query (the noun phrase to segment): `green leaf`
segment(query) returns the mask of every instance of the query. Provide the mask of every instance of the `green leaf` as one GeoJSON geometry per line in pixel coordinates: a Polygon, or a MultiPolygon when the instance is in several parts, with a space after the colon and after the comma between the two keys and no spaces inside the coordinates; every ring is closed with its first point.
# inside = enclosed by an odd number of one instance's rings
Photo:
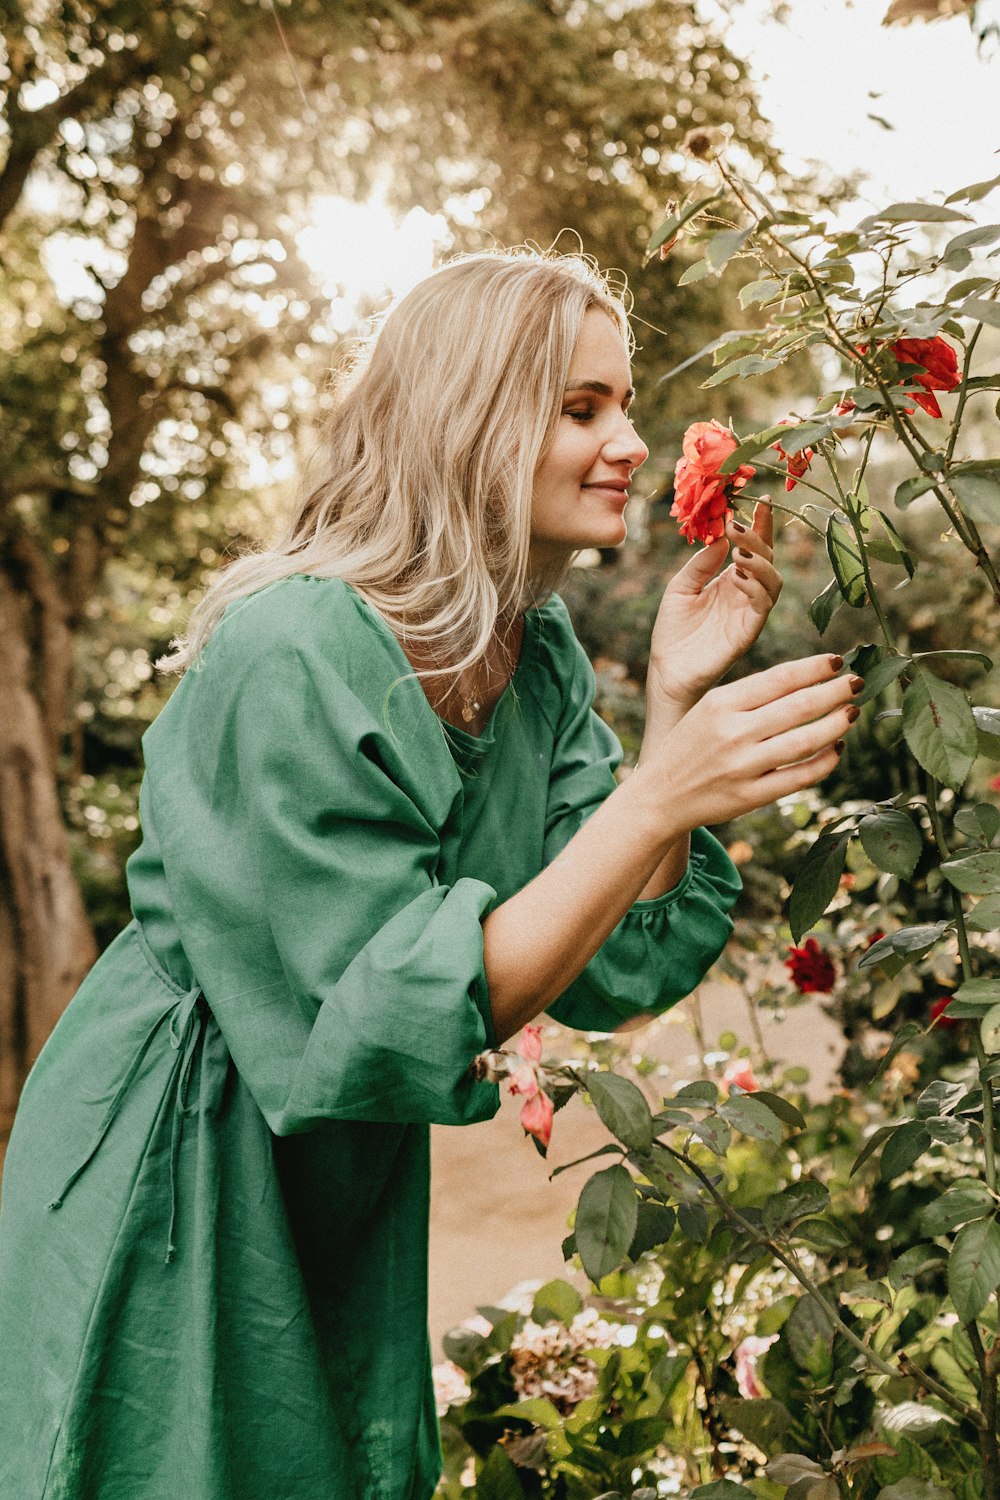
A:
{"type": "Polygon", "coordinates": [[[836,893],[845,864],[849,837],[847,832],[834,835],[821,834],[806,854],[794,878],[789,907],[789,917],[793,940],[797,943],[822,915],[836,893]]]}
{"type": "Polygon", "coordinates": [[[719,271],[742,247],[751,234],[751,229],[722,230],[714,235],[704,244],[704,257],[713,270],[719,271]]]}
{"type": "Polygon", "coordinates": [[[766,1469],[767,1477],[777,1484],[789,1486],[805,1479],[823,1476],[824,1472],[820,1464],[804,1455],[792,1453],[780,1455],[769,1462],[766,1469]]]}
{"type": "Polygon", "coordinates": [[[524,1493],[514,1465],[499,1445],[493,1445],[478,1475],[475,1490],[477,1500],[524,1500],[524,1493]]]}
{"type": "Polygon", "coordinates": [[[923,845],[921,835],[911,817],[901,809],[889,808],[867,815],[860,821],[859,832],[862,845],[869,858],[878,869],[907,878],[911,876],[919,860],[923,845]]]}
{"type": "Polygon", "coordinates": [[[628,1171],[621,1165],[616,1165],[594,1175],[584,1186],[580,1196],[575,1225],[576,1244],[585,1270],[595,1284],[618,1267],[626,1256],[635,1235],[638,1219],[638,1204],[634,1182],[628,1171]]]}
{"type": "Polygon", "coordinates": [[[803,1240],[819,1249],[831,1251],[843,1248],[851,1243],[851,1237],[841,1228],[830,1220],[821,1217],[803,1219],[794,1229],[794,1237],[803,1240]]]}
{"type": "Polygon", "coordinates": [[[558,1429],[562,1424],[562,1417],[552,1401],[543,1397],[533,1397],[520,1402],[509,1403],[497,1408],[495,1415],[513,1417],[530,1422],[535,1426],[550,1429],[558,1429]]]}
{"type": "Polygon", "coordinates": [[[976,726],[968,700],[960,689],[918,667],[903,696],[903,732],[911,753],[924,770],[945,784],[956,789],[964,782],[977,753],[976,726]]]}
{"type": "Polygon", "coordinates": [[[726,1479],[722,1479],[698,1486],[690,1492],[689,1500],[747,1500],[748,1494],[753,1494],[747,1488],[733,1481],[726,1479]]]}
{"type": "Polygon", "coordinates": [[[563,1173],[600,1156],[611,1154],[621,1154],[620,1146],[615,1143],[608,1143],[581,1157],[555,1167],[550,1174],[551,1180],[563,1173]]]}
{"type": "Polygon", "coordinates": [[[931,1145],[931,1136],[925,1124],[919,1121],[910,1121],[896,1128],[886,1141],[882,1153],[880,1168],[883,1181],[889,1182],[908,1170],[931,1145]]]}
{"type": "Polygon", "coordinates": [[[993,666],[993,660],[983,652],[967,649],[940,649],[914,653],[913,660],[921,662],[938,659],[951,659],[978,665],[989,671],[993,666]]]}
{"type": "Polygon", "coordinates": [[[676,1221],[675,1211],[670,1207],[643,1199],[638,1205],[637,1228],[628,1251],[628,1259],[635,1261],[641,1255],[652,1249],[665,1244],[672,1234],[676,1221]]]}
{"type": "Polygon", "coordinates": [[[1000,1003],[993,1005],[980,1021],[980,1033],[983,1047],[987,1054],[992,1055],[1000,1052],[1000,1003]]]}
{"type": "Polygon", "coordinates": [[[833,615],[843,602],[841,591],[835,577],[811,602],[808,608],[809,618],[820,635],[824,634],[833,615]]]}
{"type": "Polygon", "coordinates": [[[947,256],[951,251],[958,249],[967,249],[993,243],[1000,237],[1000,225],[994,224],[976,227],[960,233],[949,240],[944,249],[943,255],[947,256]]]}
{"type": "Polygon", "coordinates": [[[747,355],[732,360],[702,383],[701,389],[710,388],[736,378],[745,378],[760,374],[767,373],[776,368],[783,362],[782,358],[776,358],[757,355],[747,355]]]}
{"type": "Polygon", "coordinates": [[[591,1072],[585,1078],[586,1088],[601,1120],[611,1132],[631,1150],[641,1154],[649,1151],[654,1135],[652,1115],[648,1104],[640,1089],[631,1081],[612,1072],[591,1072]]]}
{"type": "Polygon", "coordinates": [[[959,890],[971,895],[985,895],[1000,893],[1000,851],[986,851],[943,862],[940,868],[948,882],[959,890]]]}
{"type": "Polygon", "coordinates": [[[567,1327],[582,1307],[582,1300],[578,1291],[568,1281],[558,1278],[545,1283],[535,1294],[533,1308],[533,1318],[540,1323],[545,1321],[545,1314],[553,1314],[567,1327]]]}
{"type": "Polygon", "coordinates": [[[960,315],[972,318],[979,322],[995,327],[1000,327],[1000,304],[984,299],[972,297],[965,300],[957,310],[960,315]]]}
{"type": "Polygon", "coordinates": [[[914,958],[922,956],[941,938],[950,925],[946,920],[933,924],[924,924],[899,930],[880,939],[865,952],[858,962],[858,970],[864,970],[882,964],[887,956],[898,954],[914,958]]]}
{"type": "Polygon", "coordinates": [[[867,591],[862,560],[855,536],[836,515],[831,515],[827,525],[826,536],[827,549],[841,595],[847,604],[856,608],[863,607],[867,599],[867,591]]]}
{"type": "MultiPolygon", "coordinates": [[[[722,1401],[720,1409],[725,1423],[740,1432],[759,1448],[766,1453],[779,1446],[792,1422],[792,1416],[788,1409],[781,1401],[759,1397],[752,1399],[729,1397],[722,1401]]],[[[746,1491],[740,1490],[741,1494],[745,1497],[746,1491]]]]}
{"type": "Polygon", "coordinates": [[[986,897],[978,902],[966,916],[966,925],[976,931],[981,932],[991,932],[1000,928],[1000,892],[986,897]]]}
{"type": "Polygon", "coordinates": [[[875,1500],[954,1500],[953,1491],[936,1486],[928,1480],[911,1475],[881,1489],[875,1500]]]}
{"type": "Polygon", "coordinates": [[[1000,761],[1000,710],[975,705],[973,709],[973,716],[976,724],[979,750],[980,754],[994,761],[1000,761]]]}
{"type": "Polygon", "coordinates": [[[697,200],[681,210],[665,219],[651,237],[646,247],[645,255],[647,260],[665,243],[676,236],[680,229],[711,205],[719,201],[721,194],[712,194],[697,200]]]}
{"type": "Polygon", "coordinates": [[[860,223],[859,228],[870,228],[881,222],[893,223],[912,222],[917,223],[969,221],[970,216],[946,206],[914,201],[906,201],[893,204],[884,209],[869,216],[860,223]]]}
{"type": "Polygon", "coordinates": [[[962,1227],[957,1234],[948,1262],[948,1287],[961,1321],[967,1323],[972,1322],[982,1310],[992,1292],[1000,1286],[1000,1229],[993,1218],[974,1221],[962,1227]]]}
{"type": "Polygon", "coordinates": [[[928,475],[910,477],[900,483],[895,490],[894,502],[898,508],[905,509],[912,501],[933,488],[936,482],[934,476],[928,475]]]}
{"type": "Polygon", "coordinates": [[[687,285],[699,281],[712,274],[712,269],[706,260],[702,258],[690,265],[678,279],[678,285],[687,285]]]}
{"type": "Polygon", "coordinates": [[[870,555],[887,564],[902,566],[910,578],[914,577],[915,565],[912,556],[893,524],[881,510],[873,508],[870,513],[877,519],[886,534],[884,540],[870,535],[867,544],[867,549],[870,555]]]}
{"type": "Polygon", "coordinates": [[[903,656],[890,655],[879,661],[865,673],[865,687],[855,700],[856,705],[861,705],[876,698],[910,666],[910,658],[903,656]]]}
{"type": "Polygon", "coordinates": [[[753,1096],[757,1101],[772,1111],[784,1123],[796,1129],[805,1129],[806,1122],[804,1117],[797,1107],[778,1095],[766,1090],[756,1090],[753,1096]]]}
{"type": "Polygon", "coordinates": [[[967,1222],[990,1215],[996,1210],[998,1204],[984,1184],[974,1179],[949,1187],[939,1198],[925,1206],[920,1215],[920,1232],[930,1238],[947,1232],[967,1222]]]}
{"type": "Polygon", "coordinates": [[[636,1457],[647,1454],[661,1443],[667,1432],[667,1424],[664,1419],[657,1417],[646,1417],[625,1422],[616,1436],[608,1442],[608,1446],[620,1458],[636,1457]]]}
{"type": "Polygon", "coordinates": [[[955,1000],[965,1005],[974,1005],[983,1009],[1000,1003],[1000,979],[984,977],[967,980],[955,990],[955,1000]]]}
{"type": "Polygon", "coordinates": [[[694,1106],[713,1107],[717,1104],[719,1095],[717,1085],[709,1080],[698,1080],[685,1085],[670,1099],[664,1099],[664,1104],[673,1103],[694,1106]]]}
{"type": "Polygon", "coordinates": [[[677,1211],[677,1222],[682,1233],[692,1240],[699,1244],[707,1243],[709,1229],[707,1213],[703,1205],[697,1202],[691,1201],[680,1204],[677,1211]]]}
{"type": "Polygon", "coordinates": [[[992,470],[972,472],[952,469],[947,479],[963,512],[975,521],[990,524],[1000,523],[1000,467],[992,470]]]}
{"type": "Polygon", "coordinates": [[[782,1125],[773,1112],[753,1095],[734,1094],[726,1102],[719,1106],[719,1114],[738,1131],[753,1138],[777,1144],[783,1139],[782,1125]]]}
{"type": "Polygon", "coordinates": [[[954,816],[954,826],[968,838],[981,840],[990,843],[1000,831],[1000,809],[991,803],[979,803],[971,807],[962,808],[954,816]]]}
{"type": "Polygon", "coordinates": [[[867,1140],[852,1166],[850,1176],[854,1175],[869,1158],[882,1146],[884,1142],[893,1132],[896,1127],[889,1125],[885,1125],[877,1128],[867,1140]]]}
{"type": "Polygon", "coordinates": [[[741,308],[745,309],[753,305],[769,301],[780,296],[785,286],[784,280],[765,278],[748,283],[739,290],[738,298],[741,308]]]}
{"type": "Polygon", "coordinates": [[[763,1223],[767,1232],[772,1233],[799,1218],[819,1213],[829,1202],[829,1190],[822,1184],[812,1179],[803,1179],[766,1200],[762,1208],[763,1223]]]}
{"type": "Polygon", "coordinates": [[[460,1327],[446,1332],[441,1343],[445,1356],[467,1374],[475,1375],[482,1369],[488,1357],[487,1340],[483,1335],[473,1330],[460,1327]]]}
{"type": "Polygon", "coordinates": [[[777,424],[753,434],[748,435],[731,454],[729,454],[720,466],[720,473],[727,474],[732,473],[745,461],[754,457],[773,443],[774,439],[784,431],[783,424],[777,424]]]}
{"type": "Polygon", "coordinates": [[[970,202],[979,200],[986,196],[996,187],[1000,184],[1000,175],[993,178],[981,181],[954,191],[944,200],[946,204],[962,201],[970,202]]]}

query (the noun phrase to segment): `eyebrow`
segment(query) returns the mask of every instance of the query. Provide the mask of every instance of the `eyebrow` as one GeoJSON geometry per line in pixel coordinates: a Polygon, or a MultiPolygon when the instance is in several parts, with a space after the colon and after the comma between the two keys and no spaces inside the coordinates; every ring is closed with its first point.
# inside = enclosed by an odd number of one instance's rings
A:
{"type": "MultiPolygon", "coordinates": [[[[592,380],[575,380],[568,383],[565,389],[565,394],[575,391],[588,391],[606,397],[612,397],[614,393],[612,388],[603,382],[592,380]]],[[[625,401],[631,401],[635,395],[635,390],[629,386],[625,394],[625,401]]]]}

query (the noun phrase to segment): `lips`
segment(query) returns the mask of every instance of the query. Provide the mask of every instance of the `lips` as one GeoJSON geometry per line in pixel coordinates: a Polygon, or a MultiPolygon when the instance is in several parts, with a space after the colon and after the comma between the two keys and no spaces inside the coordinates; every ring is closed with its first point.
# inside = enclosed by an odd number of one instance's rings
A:
{"type": "Polygon", "coordinates": [[[611,480],[597,482],[590,482],[582,485],[581,488],[616,495],[623,499],[628,499],[629,486],[627,481],[611,480]]]}

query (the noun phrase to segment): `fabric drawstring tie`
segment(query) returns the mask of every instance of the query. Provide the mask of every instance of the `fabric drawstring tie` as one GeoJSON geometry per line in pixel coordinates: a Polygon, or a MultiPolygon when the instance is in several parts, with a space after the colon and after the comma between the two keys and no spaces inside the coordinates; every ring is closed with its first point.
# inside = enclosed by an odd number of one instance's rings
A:
{"type": "Polygon", "coordinates": [[[175,1233],[178,1205],[178,1167],[184,1118],[199,1112],[199,1102],[189,1106],[187,1099],[197,1049],[204,1030],[207,1008],[197,1006],[202,990],[197,985],[179,997],[176,1004],[158,1018],[143,1040],[103,1116],[92,1143],[81,1161],[69,1176],[58,1195],[47,1205],[50,1210],[61,1208],[65,1198],[95,1157],[118,1113],[124,1100],[164,1022],[168,1021],[170,1047],[176,1054],[167,1086],[167,1096],[173,1098],[169,1163],[170,1191],[170,1211],[165,1260],[169,1264],[176,1254],[175,1233]]]}

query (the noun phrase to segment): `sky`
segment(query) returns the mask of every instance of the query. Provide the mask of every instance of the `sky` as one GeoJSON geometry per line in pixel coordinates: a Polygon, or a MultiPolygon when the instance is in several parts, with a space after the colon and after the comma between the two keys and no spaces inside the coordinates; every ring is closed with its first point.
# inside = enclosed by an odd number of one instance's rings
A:
{"type": "MultiPolygon", "coordinates": [[[[868,178],[861,191],[862,213],[895,201],[934,196],[1000,174],[1000,46],[993,40],[979,57],[974,36],[965,18],[887,27],[880,24],[889,0],[791,0],[787,25],[770,19],[768,0],[744,0],[737,8],[720,0],[703,0],[705,15],[731,15],[726,34],[731,51],[748,62],[758,87],[763,113],[774,123],[776,143],[791,168],[808,172],[811,160],[825,164],[837,174],[859,171],[868,178]],[[880,116],[894,129],[888,130],[871,116],[880,116]]],[[[982,0],[980,21],[1000,23],[1000,0],[982,0]]]]}

